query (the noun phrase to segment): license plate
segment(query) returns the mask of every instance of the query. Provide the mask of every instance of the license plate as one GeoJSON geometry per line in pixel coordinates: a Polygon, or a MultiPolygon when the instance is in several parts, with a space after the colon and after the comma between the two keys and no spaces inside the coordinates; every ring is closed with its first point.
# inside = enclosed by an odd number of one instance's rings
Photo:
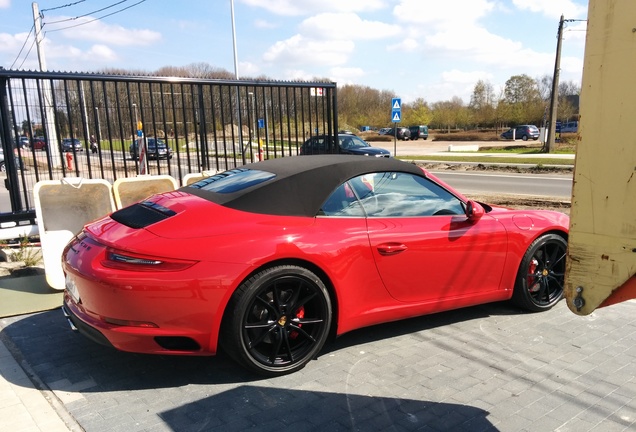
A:
{"type": "Polygon", "coordinates": [[[65,280],[65,285],[67,292],[68,292],[75,303],[79,303],[80,299],[80,297],[79,292],[75,283],[72,277],[68,274],[67,273],[65,280]]]}

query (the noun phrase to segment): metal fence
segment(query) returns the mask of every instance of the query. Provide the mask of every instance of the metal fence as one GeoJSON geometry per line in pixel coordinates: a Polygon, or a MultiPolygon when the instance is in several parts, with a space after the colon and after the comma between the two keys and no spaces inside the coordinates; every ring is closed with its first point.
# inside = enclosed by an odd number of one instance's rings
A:
{"type": "Polygon", "coordinates": [[[231,168],[261,159],[295,156],[302,144],[310,135],[321,134],[334,135],[338,130],[336,109],[337,93],[335,83],[240,81],[144,76],[129,76],[4,70],[0,69],[0,138],[4,155],[5,183],[11,202],[11,214],[0,214],[0,222],[25,216],[33,217],[33,187],[39,180],[55,180],[67,177],[100,178],[113,182],[119,178],[136,176],[141,173],[171,175],[180,182],[186,174],[231,168]],[[146,163],[139,159],[133,141],[147,153],[146,163]]]}

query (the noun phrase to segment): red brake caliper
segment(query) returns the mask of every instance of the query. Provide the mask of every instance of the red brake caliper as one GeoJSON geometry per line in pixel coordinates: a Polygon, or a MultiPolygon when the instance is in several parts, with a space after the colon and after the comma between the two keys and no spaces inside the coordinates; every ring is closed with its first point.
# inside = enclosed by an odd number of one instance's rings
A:
{"type": "MultiPolygon", "coordinates": [[[[297,318],[301,319],[304,318],[304,313],[305,311],[304,306],[302,306],[297,310],[296,314],[296,318],[297,318]]],[[[298,332],[296,331],[292,331],[289,335],[290,339],[294,339],[298,337],[298,332]]],[[[298,327],[302,327],[302,324],[298,324],[298,327]]]]}
{"type": "Polygon", "coordinates": [[[537,268],[539,264],[537,260],[533,258],[529,266],[528,271],[527,284],[529,292],[537,292],[540,288],[540,284],[534,276],[537,268]]]}

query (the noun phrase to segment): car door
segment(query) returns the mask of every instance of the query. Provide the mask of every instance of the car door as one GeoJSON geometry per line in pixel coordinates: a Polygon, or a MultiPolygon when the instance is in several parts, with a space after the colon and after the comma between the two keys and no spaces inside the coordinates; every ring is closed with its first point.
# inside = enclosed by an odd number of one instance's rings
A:
{"type": "Polygon", "coordinates": [[[507,235],[502,223],[486,215],[476,222],[469,221],[465,215],[463,203],[447,190],[429,179],[408,173],[374,173],[350,180],[351,184],[361,202],[366,214],[369,240],[378,271],[387,289],[395,299],[405,302],[434,302],[465,297],[500,289],[500,283],[507,252],[507,235]]]}

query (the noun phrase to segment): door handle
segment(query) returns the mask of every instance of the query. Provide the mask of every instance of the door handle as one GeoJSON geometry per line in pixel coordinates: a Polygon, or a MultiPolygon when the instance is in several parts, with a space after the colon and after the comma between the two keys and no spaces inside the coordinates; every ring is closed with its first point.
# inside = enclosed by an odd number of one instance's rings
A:
{"type": "Polygon", "coordinates": [[[403,244],[399,243],[384,243],[377,246],[378,252],[382,255],[388,256],[391,255],[395,255],[402,252],[407,250],[407,246],[403,244]]]}

